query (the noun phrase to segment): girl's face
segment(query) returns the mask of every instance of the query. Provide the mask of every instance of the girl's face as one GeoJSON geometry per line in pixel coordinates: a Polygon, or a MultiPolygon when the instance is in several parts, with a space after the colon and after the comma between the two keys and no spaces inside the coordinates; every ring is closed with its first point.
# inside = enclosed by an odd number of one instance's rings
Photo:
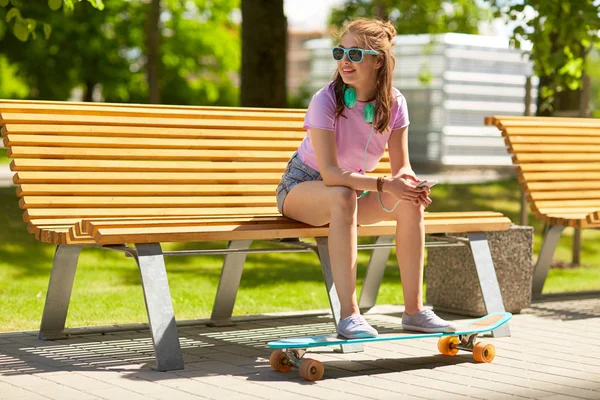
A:
{"type": "MultiPolygon", "coordinates": [[[[364,53],[362,61],[357,63],[353,62],[348,59],[348,54],[345,54],[344,58],[337,62],[338,71],[345,84],[355,87],[360,87],[366,89],[376,86],[377,70],[381,65],[380,56],[373,55],[364,53]]],[[[341,39],[339,47],[347,48],[362,48],[357,42],[353,34],[347,32],[341,39]]]]}

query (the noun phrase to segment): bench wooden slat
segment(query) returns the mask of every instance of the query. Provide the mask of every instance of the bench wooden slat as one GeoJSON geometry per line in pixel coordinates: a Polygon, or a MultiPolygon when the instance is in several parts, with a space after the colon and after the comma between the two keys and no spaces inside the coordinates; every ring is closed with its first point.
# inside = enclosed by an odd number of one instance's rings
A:
{"type": "Polygon", "coordinates": [[[214,184],[218,183],[243,184],[265,184],[274,183],[278,184],[281,179],[282,173],[270,172],[263,173],[251,172],[221,172],[217,173],[203,172],[149,172],[145,173],[133,172],[65,172],[61,171],[53,172],[24,171],[15,173],[14,180],[15,184],[36,183],[83,184],[100,183],[104,184],[115,183],[140,183],[173,184],[214,184]]]}
{"type": "MultiPolygon", "coordinates": [[[[195,150],[173,149],[152,149],[151,153],[146,149],[120,149],[117,154],[112,148],[91,148],[79,147],[65,148],[57,147],[13,146],[8,149],[7,156],[17,158],[62,158],[85,159],[107,159],[130,160],[147,160],[151,159],[193,161],[260,161],[288,161],[290,157],[290,151],[244,150],[195,150]]],[[[389,162],[389,156],[385,155],[381,158],[385,162],[389,162]]]]}
{"type": "Polygon", "coordinates": [[[590,144],[595,145],[600,144],[600,131],[598,137],[570,136],[512,136],[505,138],[505,142],[507,145],[516,144],[570,144],[585,145],[590,144]]]}
{"type": "Polygon", "coordinates": [[[600,171],[600,163],[586,162],[567,162],[563,163],[559,162],[555,163],[542,163],[534,162],[532,163],[522,163],[517,165],[518,170],[522,172],[533,172],[576,171],[600,171]]]}
{"type": "Polygon", "coordinates": [[[598,204],[600,204],[600,190],[596,191],[590,190],[565,190],[563,191],[530,191],[529,195],[532,201],[549,200],[569,200],[576,199],[589,200],[594,199],[598,200],[598,204]]]}
{"type": "Polygon", "coordinates": [[[208,216],[221,215],[273,215],[279,213],[276,207],[233,207],[227,208],[209,207],[201,208],[197,207],[191,208],[166,208],[162,207],[132,208],[56,208],[49,209],[45,208],[38,209],[34,208],[24,210],[24,219],[26,223],[31,219],[72,218],[82,218],[114,217],[123,216],[121,217],[143,216],[151,217],[156,216],[183,216],[204,215],[208,216]]]}
{"type": "MultiPolygon", "coordinates": [[[[298,227],[297,223],[270,226],[268,229],[263,229],[259,226],[252,226],[202,227],[110,228],[99,229],[94,238],[98,244],[146,243],[154,241],[167,242],[174,242],[196,240],[265,240],[277,238],[315,237],[328,235],[328,227],[298,227]]],[[[426,233],[502,230],[508,229],[511,223],[509,219],[505,217],[491,218],[484,222],[480,220],[454,220],[445,221],[425,222],[426,233]]],[[[358,226],[359,236],[391,235],[395,234],[396,225],[395,221],[386,221],[379,224],[358,226]]]]}
{"type": "MultiPolygon", "coordinates": [[[[210,216],[192,215],[184,217],[178,216],[156,216],[150,217],[146,216],[132,217],[109,217],[89,219],[71,218],[31,219],[28,224],[29,231],[32,232],[36,227],[43,228],[50,226],[75,227],[80,233],[84,232],[88,232],[88,225],[93,224],[100,226],[132,226],[149,224],[160,225],[167,225],[171,222],[179,224],[184,223],[188,224],[211,220],[246,220],[248,219],[259,220],[263,218],[285,218],[278,213],[270,215],[259,216],[227,215],[216,215],[210,216]]],[[[503,217],[502,213],[487,211],[475,211],[473,212],[437,212],[433,213],[425,212],[425,219],[430,220],[456,218],[478,218],[503,217]]]]}
{"type": "Polygon", "coordinates": [[[577,153],[579,154],[592,153],[596,154],[600,152],[600,145],[586,144],[588,145],[550,144],[510,144],[510,152],[521,153],[531,153],[558,154],[561,156],[565,153],[577,153]]]}
{"type": "Polygon", "coordinates": [[[19,200],[19,204],[22,209],[39,208],[74,208],[78,207],[85,208],[96,207],[101,208],[154,207],[163,207],[167,208],[176,207],[218,207],[222,208],[231,207],[257,207],[276,206],[275,194],[268,196],[182,196],[178,197],[172,196],[150,196],[146,197],[142,196],[31,196],[23,197],[19,200]]]}
{"type": "MultiPolygon", "coordinates": [[[[180,161],[157,161],[135,160],[114,160],[40,159],[18,159],[11,161],[11,170],[16,172],[23,171],[74,171],[78,172],[93,171],[150,172],[275,172],[282,174],[288,161],[250,162],[234,162],[180,161]]],[[[373,173],[389,174],[391,169],[389,162],[384,161],[379,163],[373,173]]]]}
{"type": "Polygon", "coordinates": [[[305,110],[299,109],[273,109],[263,109],[219,107],[190,107],[185,109],[158,107],[139,107],[100,105],[96,103],[89,103],[85,105],[51,105],[29,104],[7,104],[0,100],[0,108],[4,114],[34,114],[71,115],[96,116],[130,116],[160,118],[208,118],[237,119],[276,120],[304,121],[305,110]]]}
{"type": "MultiPolygon", "coordinates": [[[[112,172],[116,171],[123,172],[247,172],[270,172],[283,173],[288,161],[274,162],[217,162],[195,161],[156,161],[134,160],[80,160],[42,159],[14,159],[11,163],[11,170],[16,172],[25,171],[65,171],[84,172],[103,171],[112,172]]],[[[379,163],[372,173],[378,173],[389,174],[391,168],[389,162],[384,161],[379,163]]]]}
{"type": "Polygon", "coordinates": [[[559,118],[555,117],[534,117],[536,118],[521,116],[494,116],[490,117],[486,117],[484,121],[486,125],[495,125],[501,129],[503,128],[508,129],[512,127],[548,127],[553,129],[558,128],[576,129],[585,128],[600,128],[600,121],[595,119],[571,118],[563,117],[559,118]]]}
{"type": "Polygon", "coordinates": [[[303,124],[303,118],[295,121],[283,120],[279,121],[275,120],[202,119],[178,118],[140,117],[131,117],[113,116],[109,118],[105,116],[61,115],[53,114],[33,114],[1,113],[0,124],[26,124],[30,123],[41,124],[66,124],[120,126],[163,127],[213,128],[244,129],[296,130],[297,131],[304,131],[303,124]]]}
{"type": "MultiPolygon", "coordinates": [[[[244,172],[252,171],[259,172],[276,172],[281,174],[287,165],[287,161],[251,162],[236,162],[180,161],[157,161],[135,160],[90,160],[68,159],[24,159],[16,158],[11,163],[11,170],[16,172],[25,171],[92,171],[147,172],[244,172]]],[[[389,168],[389,164],[380,163],[381,168],[389,168]]]]}
{"type": "Polygon", "coordinates": [[[538,212],[543,216],[550,215],[563,215],[569,213],[573,213],[588,214],[593,212],[597,210],[597,208],[593,206],[587,207],[575,207],[563,206],[560,204],[556,205],[540,207],[538,208],[537,204],[532,204],[532,208],[538,212]]]}
{"type": "Polygon", "coordinates": [[[568,212],[564,212],[566,213],[558,213],[554,214],[554,213],[547,214],[547,217],[553,218],[570,219],[578,219],[583,220],[581,219],[586,219],[589,214],[589,213],[574,212],[570,213],[568,212]]]}
{"type": "Polygon", "coordinates": [[[230,150],[234,148],[238,150],[269,150],[274,151],[285,150],[289,153],[298,149],[299,141],[295,139],[289,140],[276,139],[266,140],[237,140],[233,141],[229,139],[205,139],[201,140],[193,139],[134,138],[87,136],[65,136],[9,134],[4,139],[4,146],[43,146],[110,148],[161,149],[201,149],[230,150]]]}
{"type": "Polygon", "coordinates": [[[596,181],[571,181],[549,182],[527,182],[526,185],[527,191],[531,192],[538,191],[557,191],[561,190],[574,191],[583,190],[600,189],[600,180],[596,181]]]}
{"type": "MultiPolygon", "coordinates": [[[[200,229],[211,232],[215,240],[220,240],[214,233],[219,232],[223,233],[233,228],[246,232],[250,231],[253,237],[257,231],[266,231],[274,229],[297,229],[290,237],[302,237],[306,229],[320,232],[311,232],[310,234],[317,234],[328,227],[311,227],[278,215],[267,217],[229,217],[213,219],[202,218],[198,221],[183,220],[184,225],[179,225],[179,221],[174,221],[168,226],[153,225],[165,233],[171,234],[174,226],[183,228],[187,231],[200,229]],[[303,232],[297,230],[302,228],[303,232]],[[207,226],[211,228],[203,229],[207,226]]],[[[482,231],[507,229],[510,224],[510,220],[499,213],[473,212],[460,215],[462,213],[440,213],[426,214],[425,219],[426,232],[430,234],[435,233],[470,230],[482,231]]],[[[73,226],[65,225],[48,226],[41,228],[36,228],[36,237],[45,242],[59,244],[90,243],[89,231],[96,235],[100,229],[110,228],[111,224],[118,224],[124,221],[86,221],[89,230],[84,232],[80,230],[81,224],[73,226]]],[[[393,222],[384,222],[374,225],[359,226],[359,230],[366,230],[379,229],[380,226],[393,227],[393,222]]],[[[134,228],[148,232],[153,223],[153,221],[139,221],[146,224],[134,228]]]]}
{"type": "Polygon", "coordinates": [[[277,184],[252,185],[226,184],[211,185],[207,184],[187,185],[164,184],[160,185],[113,184],[23,184],[17,188],[17,194],[19,197],[28,196],[66,195],[79,196],[95,196],[102,195],[107,196],[111,195],[124,196],[130,195],[179,196],[209,195],[216,196],[249,195],[274,195],[277,184]]]}
{"type": "Polygon", "coordinates": [[[264,139],[295,139],[300,140],[307,134],[303,131],[290,130],[275,131],[258,129],[254,130],[198,128],[176,128],[166,127],[162,128],[148,127],[85,125],[52,125],[30,124],[8,124],[3,126],[1,130],[2,136],[10,134],[34,135],[79,136],[134,137],[177,138],[198,138],[264,139]]]}
{"type": "Polygon", "coordinates": [[[598,207],[600,204],[600,199],[585,199],[583,200],[540,200],[535,202],[538,209],[559,207],[566,208],[577,208],[598,207]]]}
{"type": "MultiPolygon", "coordinates": [[[[187,218],[155,218],[151,219],[139,218],[138,219],[86,220],[81,221],[81,231],[91,235],[95,235],[99,229],[105,228],[128,227],[134,228],[175,226],[234,225],[241,223],[255,224],[290,222],[291,220],[285,217],[281,216],[241,217],[232,217],[229,216],[221,218],[191,217],[187,218]]],[[[434,213],[425,213],[424,218],[426,222],[446,222],[452,220],[476,220],[489,221],[490,219],[503,218],[502,213],[490,212],[438,212],[434,213]]]]}
{"type": "Polygon", "coordinates": [[[600,172],[591,172],[587,171],[579,172],[573,171],[575,172],[531,172],[523,173],[520,179],[523,181],[529,182],[546,181],[550,182],[559,181],[596,181],[600,180],[600,172]]]}
{"type": "Polygon", "coordinates": [[[143,160],[156,159],[163,160],[232,161],[268,161],[287,161],[290,157],[290,151],[244,150],[195,150],[173,149],[152,149],[152,153],[145,149],[120,149],[118,153],[110,148],[93,148],[81,147],[63,148],[59,147],[13,146],[8,149],[7,156],[17,158],[63,158],[86,159],[107,159],[132,160],[143,160]]]}
{"type": "Polygon", "coordinates": [[[520,126],[511,126],[509,127],[504,127],[504,135],[509,137],[526,136],[530,135],[533,136],[543,136],[547,137],[562,136],[572,136],[570,135],[591,137],[596,136],[600,136],[600,127],[578,127],[576,130],[571,127],[564,127],[546,126],[542,127],[520,126]]]}
{"type": "Polygon", "coordinates": [[[568,162],[600,162],[600,154],[578,153],[550,154],[538,153],[521,153],[513,155],[513,162],[519,164],[531,162],[547,162],[551,163],[568,162]]]}
{"type": "Polygon", "coordinates": [[[304,115],[306,111],[305,109],[285,108],[238,107],[222,106],[193,106],[160,104],[138,104],[132,103],[84,102],[68,101],[70,102],[47,100],[34,100],[0,99],[0,110],[6,106],[10,106],[19,105],[23,106],[28,105],[40,105],[41,109],[48,107],[51,109],[71,109],[82,106],[85,107],[90,106],[99,107],[113,107],[121,109],[143,109],[176,110],[191,111],[216,110],[228,112],[260,112],[258,111],[269,112],[300,113],[304,115]]]}

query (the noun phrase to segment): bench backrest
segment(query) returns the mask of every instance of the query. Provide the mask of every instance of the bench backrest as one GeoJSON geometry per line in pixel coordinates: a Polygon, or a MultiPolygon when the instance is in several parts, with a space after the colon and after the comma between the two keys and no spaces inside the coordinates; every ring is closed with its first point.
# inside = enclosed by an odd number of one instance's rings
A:
{"type": "Polygon", "coordinates": [[[517,170],[520,181],[533,209],[539,217],[545,218],[554,223],[576,226],[593,225],[594,212],[600,211],[600,120],[577,118],[495,116],[486,118],[486,125],[494,125],[500,129],[517,170]]]}
{"type": "MultiPolygon", "coordinates": [[[[0,124],[8,156],[13,159],[11,166],[25,220],[34,226],[55,226],[70,225],[84,218],[160,217],[250,215],[277,215],[275,189],[290,157],[305,135],[303,124],[305,110],[101,104],[21,101],[0,101],[0,124]]],[[[390,171],[387,153],[375,172],[390,171]]]]}

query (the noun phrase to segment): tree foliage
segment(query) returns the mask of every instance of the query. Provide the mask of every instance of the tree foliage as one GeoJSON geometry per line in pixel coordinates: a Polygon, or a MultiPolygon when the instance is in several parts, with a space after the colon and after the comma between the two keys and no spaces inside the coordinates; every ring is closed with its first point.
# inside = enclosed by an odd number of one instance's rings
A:
{"type": "MultiPolygon", "coordinates": [[[[6,24],[12,24],[12,32],[16,38],[24,42],[28,40],[30,36],[35,38],[38,26],[42,31],[47,39],[50,35],[53,27],[48,23],[44,22],[38,23],[38,20],[32,18],[27,14],[23,14],[21,11],[24,5],[23,0],[0,0],[0,8],[7,8],[6,18],[0,20],[0,40],[4,35],[7,28],[6,24]]],[[[47,4],[49,9],[53,11],[58,11],[62,6],[67,14],[71,12],[75,9],[75,1],[80,2],[83,0],[48,0],[47,4]]],[[[93,6],[101,10],[105,7],[102,0],[86,0],[93,6]]]]}
{"type": "Polygon", "coordinates": [[[382,19],[389,19],[394,25],[399,34],[413,34],[428,33],[432,34],[448,32],[469,33],[478,33],[478,22],[488,17],[488,12],[479,6],[472,0],[421,0],[417,1],[411,0],[346,0],[343,5],[332,10],[329,21],[330,25],[341,26],[346,20],[358,17],[378,17],[382,19]]]}
{"type": "Polygon", "coordinates": [[[586,57],[592,49],[600,44],[598,33],[600,26],[600,1],[596,0],[491,0],[497,17],[504,17],[509,22],[517,25],[513,32],[512,38],[517,48],[524,42],[529,41],[533,45],[529,53],[534,65],[534,72],[542,79],[539,95],[542,100],[541,107],[552,110],[557,96],[568,91],[581,89],[586,57]]]}
{"type": "MultiPolygon", "coordinates": [[[[100,13],[90,3],[82,2],[69,13],[49,11],[47,0],[29,0],[19,6],[22,13],[52,26],[53,30],[49,38],[39,35],[32,37],[24,44],[12,35],[5,35],[0,41],[0,52],[16,69],[18,77],[30,87],[30,98],[65,100],[69,98],[73,88],[80,87],[84,89],[86,100],[91,100],[93,91],[100,91],[104,100],[114,102],[148,102],[149,91],[146,75],[148,49],[145,39],[145,26],[149,10],[147,0],[103,0],[104,10],[100,13]]],[[[161,32],[159,55],[159,88],[162,102],[176,104],[237,104],[237,89],[233,82],[239,69],[240,50],[239,41],[239,26],[231,18],[232,11],[238,6],[239,0],[161,0],[162,10],[157,29],[161,32]]],[[[7,10],[0,8],[0,18],[5,18],[7,10]]]]}

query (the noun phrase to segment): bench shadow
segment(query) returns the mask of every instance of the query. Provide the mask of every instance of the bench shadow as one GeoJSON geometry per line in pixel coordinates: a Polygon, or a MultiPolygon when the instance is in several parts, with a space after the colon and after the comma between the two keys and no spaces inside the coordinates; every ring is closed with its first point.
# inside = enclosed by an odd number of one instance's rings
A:
{"type": "Polygon", "coordinates": [[[540,318],[567,321],[572,321],[596,318],[600,317],[600,304],[596,301],[600,296],[600,291],[596,290],[595,291],[577,292],[544,295],[540,298],[533,301],[529,308],[523,312],[540,318]]]}
{"type": "MultiPolygon", "coordinates": [[[[150,332],[146,329],[74,335],[68,339],[45,341],[37,338],[37,331],[0,334],[0,374],[4,376],[66,371],[120,371],[129,379],[161,380],[176,377],[197,377],[217,375],[247,376],[249,380],[261,380],[265,381],[294,378],[289,374],[285,375],[272,370],[269,365],[269,357],[272,350],[268,348],[267,342],[286,337],[327,334],[335,332],[331,315],[316,315],[281,318],[269,318],[253,321],[241,322],[237,325],[228,327],[212,327],[204,324],[196,325],[181,324],[178,328],[181,348],[186,366],[185,370],[163,373],[151,370],[155,364],[154,351],[150,332]]],[[[406,371],[423,368],[428,369],[450,364],[470,362],[471,357],[448,357],[437,355],[436,341],[431,341],[431,356],[419,357],[403,356],[390,349],[390,357],[365,360],[361,353],[347,354],[347,360],[325,361],[326,377],[406,371]]],[[[379,330],[399,328],[398,324],[387,322],[389,314],[370,317],[373,323],[379,330]]],[[[333,354],[333,347],[328,347],[325,352],[333,354]]],[[[308,353],[319,354],[319,348],[308,353]]]]}
{"type": "MultiPolygon", "coordinates": [[[[268,382],[286,381],[304,385],[313,384],[303,380],[295,369],[286,374],[271,370],[269,363],[270,350],[267,343],[281,338],[334,333],[331,314],[311,314],[282,317],[235,318],[236,325],[225,327],[210,327],[205,322],[193,325],[191,321],[179,321],[178,330],[186,368],[180,371],[158,372],[152,369],[155,363],[151,334],[145,325],[139,325],[136,329],[74,335],[66,340],[44,341],[37,339],[37,332],[0,333],[0,374],[4,376],[38,374],[62,371],[108,371],[121,373],[121,379],[152,381],[209,377],[231,377],[244,380],[268,382]]],[[[333,347],[314,348],[305,356],[322,360],[325,367],[325,379],[398,373],[419,370],[430,370],[451,365],[475,363],[470,353],[461,352],[455,357],[441,356],[437,351],[437,338],[378,343],[364,353],[339,354],[333,352],[333,347]],[[424,356],[415,356],[415,351],[424,356]]],[[[597,298],[590,295],[581,299],[574,298],[570,301],[538,301],[526,312],[544,318],[564,318],[569,320],[600,317],[597,298]]],[[[401,313],[392,310],[375,314],[366,314],[368,320],[380,331],[400,328],[401,313]]],[[[464,316],[439,313],[446,318],[466,320],[464,316]]]]}

